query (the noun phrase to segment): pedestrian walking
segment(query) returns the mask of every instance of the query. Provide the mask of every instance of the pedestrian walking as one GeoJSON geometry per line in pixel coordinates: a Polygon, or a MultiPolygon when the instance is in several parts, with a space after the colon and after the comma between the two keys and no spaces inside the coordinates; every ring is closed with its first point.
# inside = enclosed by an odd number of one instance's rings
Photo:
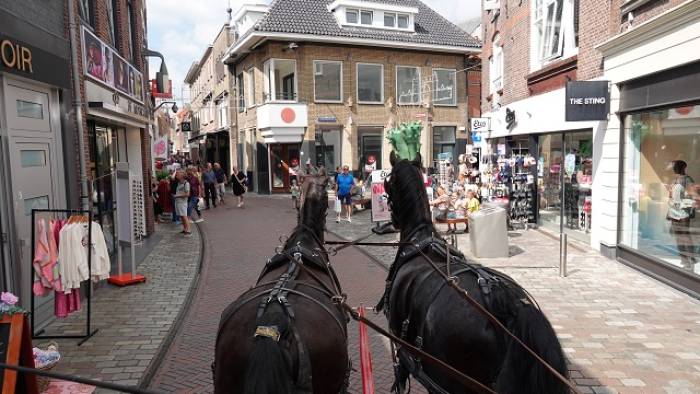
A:
{"type": "Polygon", "coordinates": [[[217,205],[216,174],[214,173],[213,168],[211,163],[207,163],[207,167],[202,174],[202,180],[203,184],[206,209],[210,209],[213,204],[214,209],[217,205]]]}
{"type": "Polygon", "coordinates": [[[224,195],[225,197],[225,190],[226,190],[225,186],[228,181],[228,178],[221,166],[220,163],[216,162],[213,167],[216,179],[216,188],[218,200],[221,204],[225,204],[224,195]]]}
{"type": "Polygon", "coordinates": [[[233,171],[231,177],[231,182],[234,195],[238,197],[238,203],[237,208],[244,208],[244,195],[247,190],[247,178],[246,174],[242,171],[238,170],[237,166],[233,166],[233,171]]]}
{"type": "Polygon", "coordinates": [[[336,191],[337,198],[341,204],[341,209],[337,217],[336,222],[340,223],[343,210],[346,210],[346,220],[351,223],[352,207],[352,197],[351,192],[355,183],[353,176],[349,172],[349,166],[344,165],[341,174],[337,176],[336,191]]]}
{"type": "Polygon", "coordinates": [[[295,209],[299,209],[300,205],[300,201],[301,189],[299,185],[297,184],[297,180],[295,180],[297,179],[291,180],[291,195],[293,202],[293,206],[295,209]]]}
{"type": "MultiPolygon", "coordinates": [[[[178,184],[177,175],[178,170],[173,170],[170,176],[170,198],[172,202],[173,207],[175,207],[176,200],[175,196],[178,184]]],[[[177,214],[177,209],[173,209],[172,220],[176,225],[180,225],[180,218],[178,212],[177,214]]]]}
{"type": "Polygon", "coordinates": [[[675,238],[682,267],[687,270],[694,271],[694,267],[697,262],[695,255],[695,246],[693,243],[690,224],[696,215],[694,204],[688,191],[695,182],[692,177],[686,174],[687,163],[682,160],[674,160],[672,166],[674,177],[673,182],[669,187],[669,207],[667,215],[667,219],[671,222],[670,232],[675,238]]]}
{"type": "Polygon", "coordinates": [[[159,186],[158,182],[156,178],[152,177],[151,190],[151,196],[154,209],[154,215],[155,223],[161,223],[161,216],[163,212],[163,209],[159,201],[159,197],[158,190],[159,186]]]}
{"type": "Polygon", "coordinates": [[[187,179],[190,184],[190,196],[188,208],[188,216],[193,219],[194,223],[199,223],[205,221],[202,217],[201,211],[199,207],[199,200],[202,196],[202,185],[197,172],[196,168],[192,167],[188,167],[187,172],[187,179]],[[197,213],[198,219],[194,220],[194,216],[193,213],[197,213]]]}
{"type": "Polygon", "coordinates": [[[175,210],[183,225],[183,229],[182,233],[186,236],[191,235],[190,229],[190,225],[187,211],[188,209],[188,203],[190,196],[191,189],[190,188],[190,184],[187,180],[184,173],[179,170],[176,173],[177,184],[175,196],[175,210]]]}

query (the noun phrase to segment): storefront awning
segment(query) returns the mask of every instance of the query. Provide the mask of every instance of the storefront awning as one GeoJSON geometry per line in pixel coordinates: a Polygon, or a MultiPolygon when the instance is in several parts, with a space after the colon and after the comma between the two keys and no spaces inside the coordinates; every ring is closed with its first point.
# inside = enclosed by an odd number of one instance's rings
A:
{"type": "Polygon", "coordinates": [[[148,118],[139,114],[126,111],[121,107],[109,103],[98,101],[92,101],[88,103],[88,108],[87,113],[89,115],[104,119],[115,124],[135,127],[140,128],[145,128],[149,123],[148,118]]]}

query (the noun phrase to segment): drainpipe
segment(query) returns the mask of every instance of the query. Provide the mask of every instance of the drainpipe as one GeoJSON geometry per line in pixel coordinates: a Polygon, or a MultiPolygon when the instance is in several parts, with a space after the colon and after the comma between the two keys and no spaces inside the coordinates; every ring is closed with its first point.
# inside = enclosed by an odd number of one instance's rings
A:
{"type": "Polygon", "coordinates": [[[83,125],[83,105],[81,93],[81,89],[80,72],[78,64],[78,48],[79,42],[75,39],[78,33],[74,7],[76,3],[71,0],[67,2],[68,4],[68,14],[71,49],[71,56],[73,80],[74,98],[74,106],[76,115],[79,150],[79,171],[81,194],[81,209],[85,210],[89,210],[89,195],[87,179],[85,155],[85,143],[84,141],[85,133],[83,125]]]}

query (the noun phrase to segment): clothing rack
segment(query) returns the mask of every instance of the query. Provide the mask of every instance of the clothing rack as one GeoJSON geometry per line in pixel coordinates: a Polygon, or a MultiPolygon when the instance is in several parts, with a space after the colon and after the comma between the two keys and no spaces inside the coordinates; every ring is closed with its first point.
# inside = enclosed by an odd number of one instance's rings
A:
{"type": "Polygon", "coordinates": [[[31,229],[32,233],[31,242],[31,259],[34,259],[36,244],[36,217],[37,213],[63,214],[68,216],[77,215],[87,216],[88,220],[88,249],[87,254],[88,276],[88,285],[86,291],[86,303],[87,301],[85,334],[81,335],[42,335],[45,331],[43,328],[35,333],[35,295],[32,289],[34,284],[34,275],[33,268],[30,277],[29,287],[31,295],[31,307],[30,314],[32,339],[81,339],[78,343],[79,346],[89,339],[99,331],[98,329],[91,330],[91,307],[92,285],[90,281],[92,277],[92,249],[93,245],[92,238],[92,212],[88,210],[56,209],[32,209],[31,214],[31,229]]]}

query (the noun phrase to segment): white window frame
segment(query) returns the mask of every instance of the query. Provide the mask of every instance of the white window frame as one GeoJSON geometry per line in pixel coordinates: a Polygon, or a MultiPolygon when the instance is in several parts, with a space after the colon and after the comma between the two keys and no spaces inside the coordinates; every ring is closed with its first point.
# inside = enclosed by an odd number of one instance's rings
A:
{"type": "Polygon", "coordinates": [[[396,27],[399,29],[406,30],[410,30],[410,24],[411,16],[408,14],[397,14],[396,19],[396,27]],[[405,27],[401,27],[399,21],[399,20],[401,17],[405,17],[406,19],[406,25],[405,27]]]}
{"type": "Polygon", "coordinates": [[[298,92],[299,87],[298,82],[299,77],[298,72],[297,62],[295,59],[275,58],[270,58],[264,62],[263,70],[264,92],[264,102],[289,103],[293,103],[298,102],[299,97],[298,92]],[[290,100],[280,100],[276,99],[277,95],[276,88],[276,82],[274,72],[270,73],[270,71],[275,69],[275,61],[294,61],[294,98],[290,100]]]}
{"type": "Polygon", "coordinates": [[[248,108],[252,108],[256,105],[255,88],[255,69],[256,68],[252,67],[247,70],[246,75],[246,83],[248,84],[248,88],[247,92],[248,96],[246,104],[248,108]]]}
{"type": "Polygon", "coordinates": [[[343,76],[343,62],[334,60],[313,60],[313,73],[314,95],[314,102],[323,103],[342,103],[344,95],[343,76]],[[339,100],[321,100],[316,98],[316,64],[325,64],[335,64],[340,65],[340,96],[339,100]]]}
{"type": "Polygon", "coordinates": [[[356,65],[356,98],[358,104],[384,104],[385,96],[385,89],[384,85],[385,81],[384,74],[384,65],[380,63],[362,63],[358,62],[356,65]],[[361,101],[359,97],[359,68],[361,65],[380,66],[381,70],[381,96],[380,101],[373,102],[371,101],[361,101]]]}
{"type": "Polygon", "coordinates": [[[398,16],[396,13],[388,12],[384,12],[383,15],[383,26],[387,28],[396,28],[398,23],[398,16]],[[386,24],[386,18],[390,16],[391,18],[392,16],[393,24],[389,25],[386,24]]]}
{"type": "Polygon", "coordinates": [[[503,88],[504,66],[504,55],[499,33],[497,33],[492,42],[492,55],[489,59],[489,79],[490,93],[492,94],[498,92],[503,88]]]}
{"type": "Polygon", "coordinates": [[[537,71],[553,61],[570,57],[578,53],[578,47],[576,46],[574,24],[574,0],[533,0],[531,3],[531,30],[530,71],[537,71]],[[561,18],[558,37],[555,36],[555,25],[549,24],[548,8],[553,6],[553,11],[552,18],[556,17],[558,1],[561,1],[561,18]],[[552,51],[556,42],[557,49],[552,51]]]}
{"type": "Polygon", "coordinates": [[[457,88],[457,69],[437,68],[433,68],[432,71],[433,83],[432,89],[433,87],[432,97],[433,105],[436,106],[454,107],[458,105],[458,101],[457,97],[458,93],[457,88]],[[440,101],[436,100],[437,89],[436,85],[438,81],[436,71],[447,71],[451,72],[453,81],[453,88],[452,99],[453,97],[452,103],[444,104],[445,101],[440,101]]]}
{"type": "Polygon", "coordinates": [[[350,8],[345,10],[345,22],[348,24],[360,24],[360,10],[358,9],[352,9],[350,8]],[[356,16],[356,21],[354,22],[349,21],[348,17],[348,13],[354,13],[356,16]]]}
{"type": "Polygon", "coordinates": [[[227,94],[222,97],[217,105],[218,118],[219,122],[219,127],[226,127],[230,125],[229,123],[228,102],[229,98],[227,94]]]}
{"type": "Polygon", "coordinates": [[[373,26],[374,24],[374,16],[375,12],[371,10],[360,10],[359,24],[363,26],[373,26]],[[369,23],[364,23],[362,20],[362,15],[365,14],[369,14],[371,19],[369,23]]]}
{"type": "Polygon", "coordinates": [[[399,105],[420,105],[422,98],[422,88],[421,90],[422,82],[422,71],[420,66],[397,65],[395,68],[396,84],[396,103],[399,105]],[[399,89],[399,76],[398,72],[400,68],[418,69],[418,81],[417,86],[418,90],[417,93],[418,100],[414,102],[401,102],[400,94],[399,89]]]}

